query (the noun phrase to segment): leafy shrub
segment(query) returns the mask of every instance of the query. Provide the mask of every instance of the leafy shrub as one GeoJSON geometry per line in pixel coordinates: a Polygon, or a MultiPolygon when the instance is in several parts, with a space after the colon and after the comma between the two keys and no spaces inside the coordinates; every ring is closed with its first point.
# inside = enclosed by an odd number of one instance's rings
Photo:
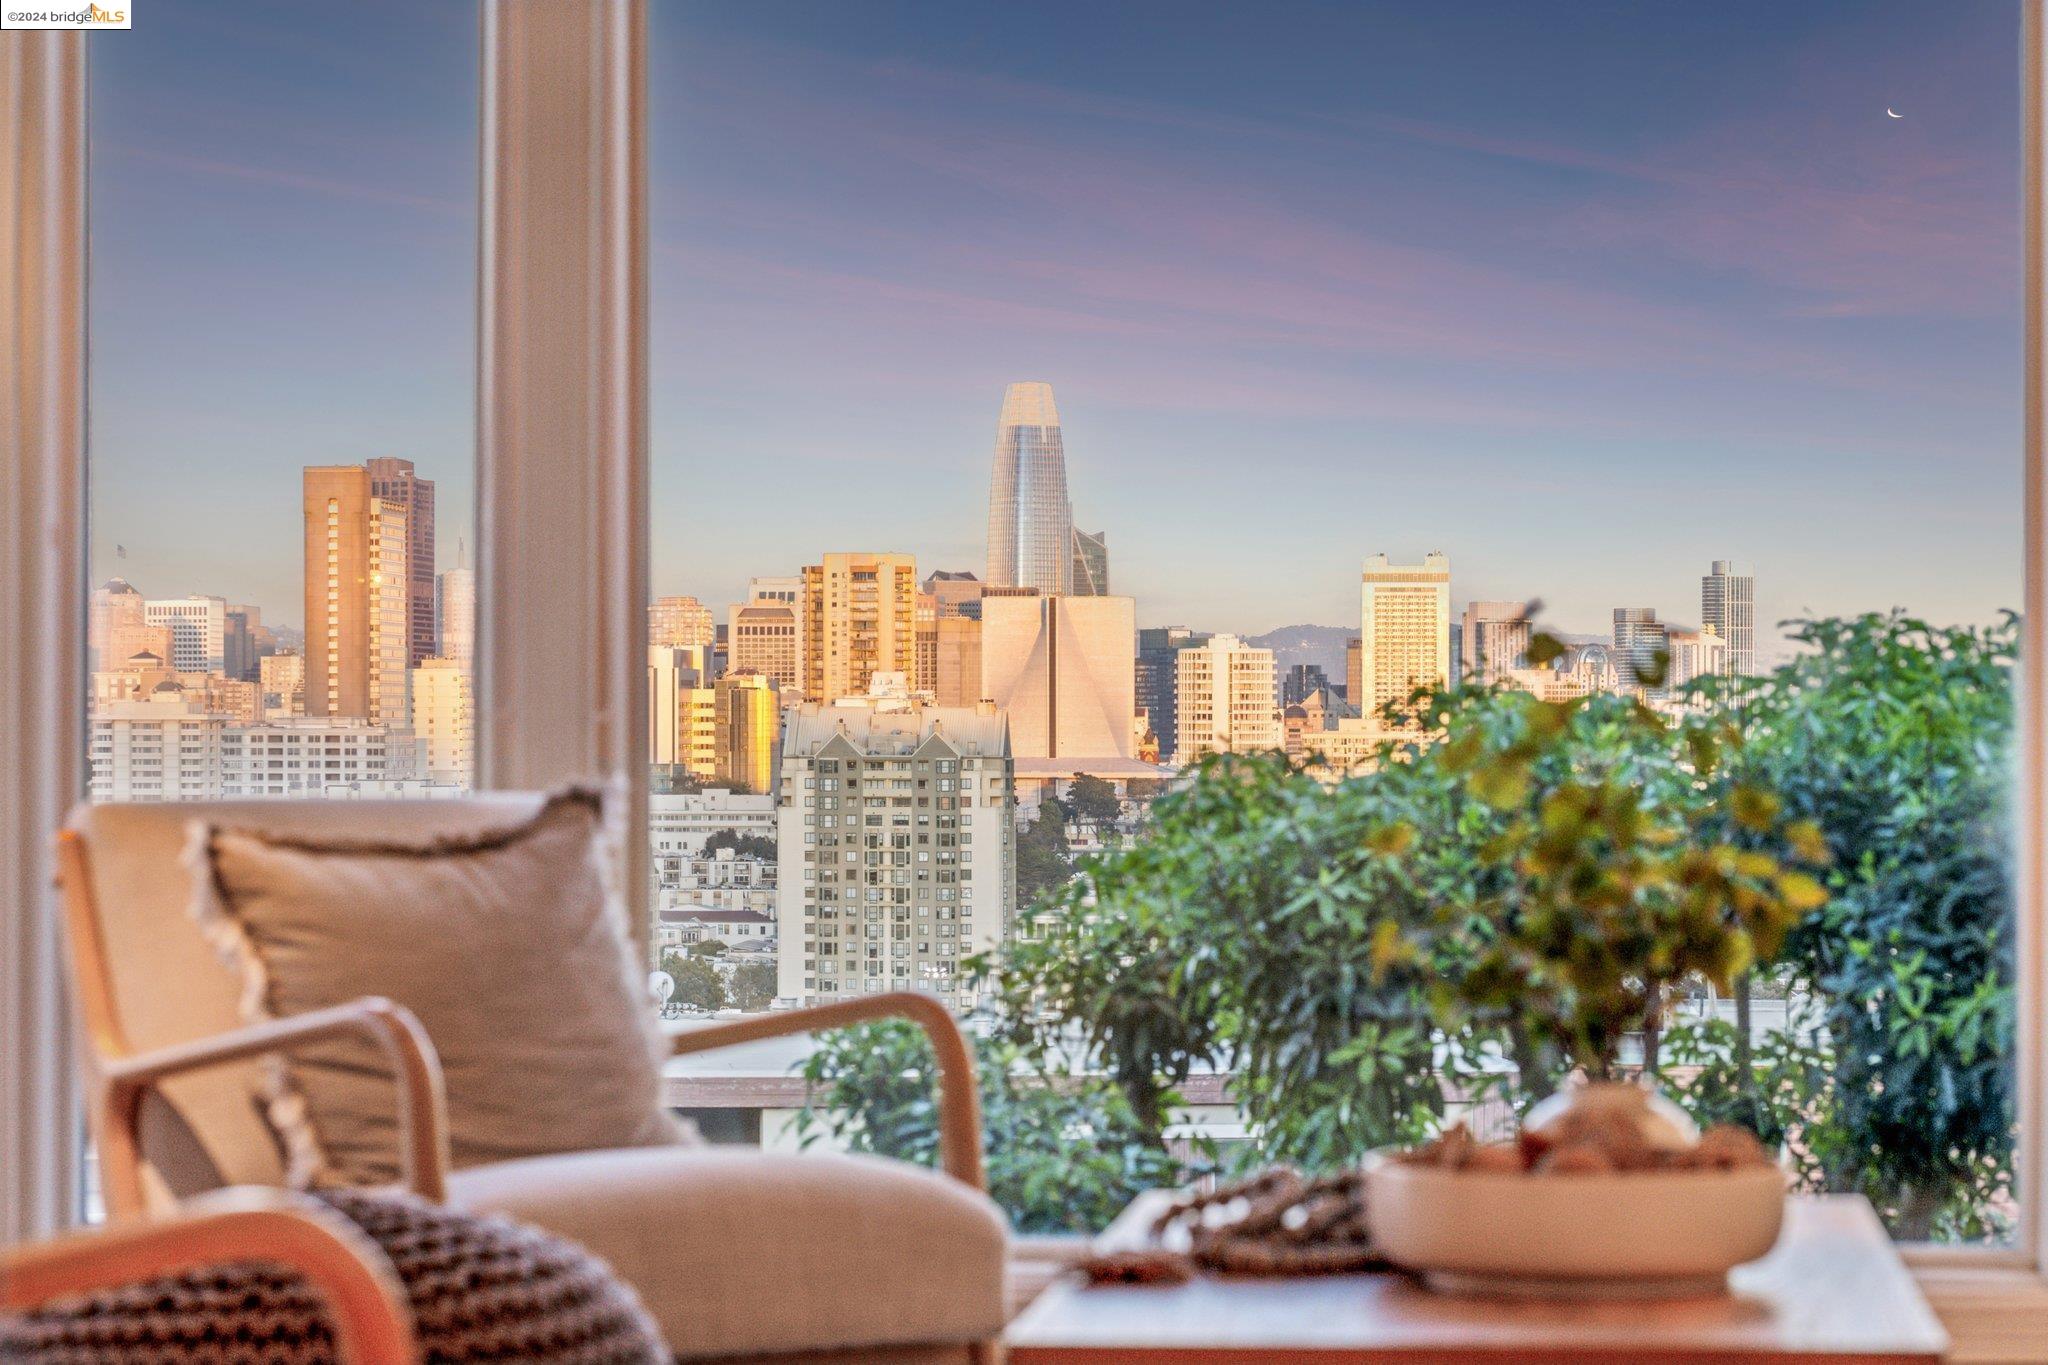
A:
{"type": "MultiPolygon", "coordinates": [[[[1031,1063],[1020,1049],[995,1039],[977,1038],[974,1043],[987,1151],[989,1192],[1021,1233],[1095,1232],[1108,1223],[1139,1191],[1179,1183],[1185,1174],[1152,1134],[1140,1126],[1117,1090],[1103,1081],[1053,1072],[1031,1063]]],[[[803,1146],[827,1140],[844,1149],[936,1166],[938,1151],[935,1061],[920,1028],[892,1020],[821,1034],[816,1048],[800,1067],[811,1093],[794,1124],[803,1146]]]]}

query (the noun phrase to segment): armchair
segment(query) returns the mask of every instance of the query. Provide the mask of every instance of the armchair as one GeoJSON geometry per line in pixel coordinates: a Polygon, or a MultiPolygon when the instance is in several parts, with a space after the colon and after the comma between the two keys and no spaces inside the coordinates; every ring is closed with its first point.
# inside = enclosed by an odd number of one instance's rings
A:
{"type": "Polygon", "coordinates": [[[260,1260],[282,1264],[297,1272],[326,1300],[340,1360],[347,1362],[397,1362],[419,1358],[405,1298],[376,1246],[345,1220],[313,1201],[270,1190],[236,1189],[204,1197],[162,1221],[123,1225],[0,1253],[0,1313],[37,1308],[60,1297],[111,1288],[232,1261],[260,1260]]]}
{"type": "Polygon", "coordinates": [[[873,1158],[695,1147],[579,1152],[449,1170],[441,1072],[430,1040],[407,1010],[377,998],[255,1026],[240,1022],[236,981],[186,914],[193,874],[179,862],[186,823],[198,818],[278,830],[383,835],[395,829],[467,832],[521,820],[538,808],[538,796],[496,794],[459,801],[330,804],[270,802],[80,807],[60,836],[59,866],[77,996],[98,1067],[95,1119],[110,1213],[127,1220],[208,1187],[281,1182],[281,1158],[259,1116],[257,1058],[341,1031],[367,1032],[386,1048],[398,1081],[405,1184],[425,1198],[519,1217],[591,1247],[637,1289],[680,1358],[748,1360],[857,1359],[994,1361],[1003,1324],[1006,1225],[984,1192],[983,1153],[971,1052],[947,1009],[932,997],[900,992],[715,1024],[676,1038],[677,1055],[896,1015],[914,1020],[931,1038],[939,1063],[943,1174],[873,1158]]]}

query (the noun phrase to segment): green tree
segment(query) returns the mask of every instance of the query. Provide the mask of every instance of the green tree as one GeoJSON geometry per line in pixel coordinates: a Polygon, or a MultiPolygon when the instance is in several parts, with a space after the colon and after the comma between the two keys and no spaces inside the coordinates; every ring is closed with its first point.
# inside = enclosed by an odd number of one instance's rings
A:
{"type": "Polygon", "coordinates": [[[723,828],[712,832],[706,839],[703,848],[705,855],[713,855],[722,849],[731,848],[737,857],[774,861],[777,856],[777,845],[775,840],[766,836],[723,828]]]}
{"type": "Polygon", "coordinates": [[[1112,784],[1104,779],[1088,774],[1081,774],[1076,777],[1070,785],[1066,803],[1075,819],[1101,824],[1115,821],[1121,815],[1121,803],[1112,784]]]}
{"type": "Polygon", "coordinates": [[[1748,736],[1747,757],[1792,813],[1818,825],[1834,858],[1828,906],[1792,937],[1788,959],[1820,997],[1831,1069],[1824,1110],[1807,1135],[1823,1167],[1825,1188],[1865,1192],[1901,1237],[1994,1232],[1988,1212],[2010,1188],[2014,1115],[2013,858],[2008,804],[2019,625],[2014,617],[1988,629],[1942,628],[1896,613],[1798,623],[1799,657],[1734,696],[1748,736]]]}
{"type": "Polygon", "coordinates": [[[711,938],[699,940],[687,947],[687,956],[698,959],[707,959],[719,957],[728,952],[728,946],[723,940],[711,938]]]}
{"type": "Polygon", "coordinates": [[[772,965],[764,963],[745,963],[734,969],[731,991],[732,1002],[739,1009],[750,1012],[766,1009],[777,993],[777,971],[772,965]]]}
{"type": "MultiPolygon", "coordinates": [[[[997,1040],[976,1037],[974,1046],[986,1144],[989,1191],[1020,1233],[1097,1232],[1142,1190],[1180,1183],[1186,1174],[1155,1135],[1137,1122],[1116,1086],[1032,1064],[1022,1050],[997,1040]]],[[[893,1020],[825,1033],[799,1069],[810,1087],[794,1127],[805,1147],[825,1140],[849,1150],[936,1166],[938,1152],[935,1065],[921,1029],[893,1020]]]]}
{"type": "Polygon", "coordinates": [[[1040,896],[1066,886],[1073,874],[1073,857],[1065,829],[1066,809],[1057,801],[1048,799],[1041,804],[1039,818],[1016,834],[1014,859],[1017,906],[1028,909],[1040,896]]]}
{"type": "Polygon", "coordinates": [[[715,968],[703,957],[667,953],[662,956],[660,968],[674,979],[676,986],[672,999],[674,1003],[693,1006],[709,1011],[715,1011],[727,1007],[727,994],[724,984],[715,968]]]}

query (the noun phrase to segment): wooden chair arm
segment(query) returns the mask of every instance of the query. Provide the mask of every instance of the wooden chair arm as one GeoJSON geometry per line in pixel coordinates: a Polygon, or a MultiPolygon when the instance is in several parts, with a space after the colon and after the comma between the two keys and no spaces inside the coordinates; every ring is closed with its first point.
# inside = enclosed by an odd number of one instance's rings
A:
{"type": "Polygon", "coordinates": [[[937,997],[915,992],[892,992],[792,1010],[768,1013],[694,1029],[673,1036],[672,1055],[680,1056],[781,1036],[840,1028],[881,1018],[906,1018],[923,1028],[936,1055],[939,1073],[940,1152],[943,1169],[954,1178],[980,1191],[986,1188],[982,1134],[973,1056],[963,1032],[946,1006],[937,997]]]}
{"type": "Polygon", "coordinates": [[[219,1192],[194,1201],[164,1221],[102,1229],[39,1245],[0,1252],[0,1309],[24,1310],[61,1296],[114,1287],[211,1265],[251,1259],[284,1264],[302,1276],[328,1304],[340,1360],[374,1365],[420,1359],[405,1296],[382,1252],[353,1225],[315,1201],[273,1190],[242,1188],[219,1192]]]}
{"type": "Polygon", "coordinates": [[[396,1070],[402,1169],[407,1187],[432,1202],[445,1201],[448,1158],[445,1093],[441,1070],[431,1042],[416,1017],[398,1003],[380,997],[364,997],[345,1004],[252,1025],[215,1036],[103,1062],[104,1103],[99,1133],[101,1164],[110,1208],[118,1218],[136,1218],[144,1212],[139,1125],[142,1096],[161,1080],[187,1072],[281,1051],[291,1046],[354,1033],[367,1034],[383,1048],[396,1070]]]}

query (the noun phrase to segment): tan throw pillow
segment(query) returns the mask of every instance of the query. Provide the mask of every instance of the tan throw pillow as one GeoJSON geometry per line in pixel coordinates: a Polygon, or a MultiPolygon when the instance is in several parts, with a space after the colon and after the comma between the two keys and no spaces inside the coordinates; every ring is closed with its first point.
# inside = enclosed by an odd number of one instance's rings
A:
{"type": "MultiPolygon", "coordinates": [[[[194,823],[191,848],[199,894],[193,913],[244,976],[243,1017],[255,1023],[379,994],[417,1014],[438,1053],[446,1084],[451,1159],[455,1168],[558,1152],[661,1144],[680,1136],[660,1105],[660,1066],[666,1051],[627,937],[606,853],[604,801],[594,790],[574,789],[554,795],[524,824],[473,835],[402,841],[292,836],[194,823]]],[[[393,1068],[374,1041],[352,1036],[297,1048],[271,1064],[268,1113],[296,1185],[382,1185],[400,1177],[393,1068]]]]}

